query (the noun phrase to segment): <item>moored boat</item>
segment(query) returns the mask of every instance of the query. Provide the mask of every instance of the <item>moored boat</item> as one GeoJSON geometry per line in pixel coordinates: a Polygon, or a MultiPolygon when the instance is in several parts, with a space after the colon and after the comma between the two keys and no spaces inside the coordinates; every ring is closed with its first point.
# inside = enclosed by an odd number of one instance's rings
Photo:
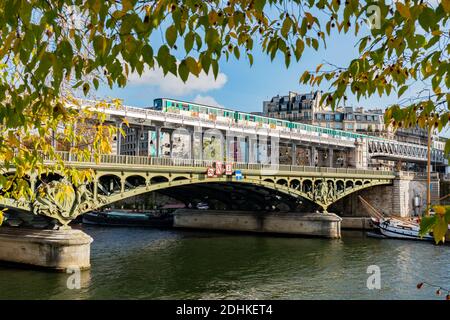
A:
{"type": "Polygon", "coordinates": [[[399,219],[392,218],[388,218],[376,219],[372,218],[374,225],[379,232],[386,237],[391,238],[399,239],[420,240],[434,241],[433,236],[429,234],[421,236],[419,235],[420,229],[420,224],[413,222],[403,221],[399,219]]]}
{"type": "Polygon", "coordinates": [[[123,211],[111,211],[107,212],[97,211],[84,214],[82,220],[83,224],[111,226],[128,226],[151,227],[172,227],[173,223],[173,216],[171,211],[159,211],[139,212],[139,213],[123,211]]]}

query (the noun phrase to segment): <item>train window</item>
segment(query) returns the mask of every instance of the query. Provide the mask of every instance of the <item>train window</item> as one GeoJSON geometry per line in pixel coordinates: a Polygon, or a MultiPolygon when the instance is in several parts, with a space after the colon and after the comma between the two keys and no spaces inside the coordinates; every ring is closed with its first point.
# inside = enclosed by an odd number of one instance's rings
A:
{"type": "Polygon", "coordinates": [[[182,108],[184,111],[189,111],[190,107],[188,104],[184,104],[183,103],[182,108]]]}

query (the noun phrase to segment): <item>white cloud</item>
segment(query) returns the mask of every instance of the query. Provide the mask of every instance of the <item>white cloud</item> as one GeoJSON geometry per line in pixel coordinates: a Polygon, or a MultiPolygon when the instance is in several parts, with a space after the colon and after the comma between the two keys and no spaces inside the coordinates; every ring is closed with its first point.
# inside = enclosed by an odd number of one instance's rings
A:
{"type": "Polygon", "coordinates": [[[194,101],[193,102],[210,106],[221,107],[219,108],[224,108],[224,106],[218,103],[213,97],[209,96],[197,95],[194,99],[194,101]]]}
{"type": "Polygon", "coordinates": [[[179,79],[169,72],[165,77],[161,68],[158,66],[153,69],[145,68],[141,77],[136,73],[132,73],[129,78],[129,84],[132,85],[147,86],[145,85],[153,86],[157,86],[162,93],[178,96],[200,92],[206,92],[212,90],[219,89],[223,87],[227,81],[227,76],[223,73],[219,73],[216,80],[211,72],[207,73],[202,71],[198,77],[191,74],[185,84],[181,79],[179,79]]]}

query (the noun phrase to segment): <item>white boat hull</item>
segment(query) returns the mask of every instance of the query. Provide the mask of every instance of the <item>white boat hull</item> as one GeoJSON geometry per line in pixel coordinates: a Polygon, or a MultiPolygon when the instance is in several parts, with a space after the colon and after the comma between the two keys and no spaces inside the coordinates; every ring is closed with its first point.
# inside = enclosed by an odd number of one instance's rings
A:
{"type": "Polygon", "coordinates": [[[402,221],[394,219],[382,219],[376,226],[379,230],[381,234],[387,237],[392,238],[398,239],[419,240],[424,240],[431,241],[435,238],[429,234],[425,235],[422,237],[419,235],[420,227],[418,224],[410,223],[406,223],[402,221]]]}

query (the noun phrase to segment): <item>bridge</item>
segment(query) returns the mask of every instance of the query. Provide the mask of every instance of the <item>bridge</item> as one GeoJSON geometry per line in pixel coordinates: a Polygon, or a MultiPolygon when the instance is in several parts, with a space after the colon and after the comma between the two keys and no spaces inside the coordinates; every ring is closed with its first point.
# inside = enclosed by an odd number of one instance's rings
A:
{"type": "Polygon", "coordinates": [[[134,156],[101,155],[100,160],[75,158],[70,153],[61,153],[67,167],[94,170],[94,179],[90,184],[75,186],[57,172],[48,177],[38,177],[30,172],[30,184],[37,197],[30,201],[6,199],[0,200],[2,206],[23,210],[55,219],[63,226],[67,226],[69,222],[80,215],[118,201],[153,191],[186,186],[216,184],[224,185],[245,184],[257,186],[285,194],[293,197],[306,199],[320,206],[325,212],[331,204],[352,193],[375,186],[391,184],[395,176],[393,172],[385,171],[342,168],[327,168],[285,165],[267,165],[247,163],[233,163],[234,174],[238,169],[242,175],[241,180],[234,175],[224,175],[208,176],[207,169],[214,166],[214,161],[140,157],[134,156]],[[58,190],[64,190],[65,195],[61,201],[57,196],[58,190]]]}
{"type": "MultiPolygon", "coordinates": [[[[240,227],[261,229],[261,221],[265,221],[266,231],[340,237],[340,218],[326,211],[333,204],[333,210],[342,205],[356,193],[367,193],[388,212],[404,216],[410,213],[411,197],[424,185],[412,177],[403,177],[399,172],[367,169],[370,158],[421,163],[426,162],[427,154],[423,146],[336,130],[300,124],[296,127],[259,128],[249,123],[214,121],[154,110],[122,106],[116,107],[104,104],[97,111],[106,113],[108,123],[122,126],[125,118],[135,130],[135,138],[146,131],[155,133],[156,154],[150,153],[150,148],[141,155],[126,155],[122,143],[126,142],[125,138],[117,136],[117,154],[105,154],[96,159],[80,157],[66,152],[58,152],[66,167],[81,170],[92,170],[93,178],[89,183],[74,185],[61,170],[54,169],[55,162],[48,159],[43,160],[51,169],[49,173],[39,175],[34,171],[29,171],[27,176],[33,194],[30,199],[10,199],[0,198],[0,206],[27,212],[55,222],[59,230],[36,230],[21,228],[0,228],[0,260],[11,261],[61,269],[75,265],[84,268],[89,268],[89,247],[92,239],[78,230],[69,230],[68,224],[80,215],[129,198],[156,191],[168,194],[188,205],[192,197],[201,194],[213,196],[224,202],[233,201],[233,196],[240,193],[244,201],[265,202],[262,193],[277,197],[282,194],[287,203],[303,199],[321,208],[324,214],[300,215],[294,210],[282,218],[271,212],[261,215],[240,217],[240,227]],[[204,150],[196,151],[195,139],[200,140],[200,149],[204,148],[204,134],[197,129],[213,129],[215,133],[224,133],[228,140],[218,143],[224,147],[226,155],[215,155],[215,159],[205,159],[204,150]],[[175,153],[176,146],[175,133],[181,127],[188,136],[187,144],[190,152],[180,155],[175,153]],[[235,143],[240,136],[244,145],[244,157],[236,157],[228,142],[229,132],[235,143]],[[267,154],[279,156],[279,161],[269,163],[259,157],[260,148],[266,148],[267,154]],[[160,151],[163,132],[169,134],[168,154],[160,151]],[[308,150],[307,164],[300,164],[297,157],[299,149],[308,150]],[[224,171],[219,163],[232,165],[232,169],[224,172],[214,172],[214,168],[224,171]],[[16,257],[10,254],[11,250],[21,253],[16,257]],[[253,158],[254,146],[258,155],[253,158]],[[339,162],[343,154],[347,160],[339,162]],[[272,145],[274,139],[279,145],[272,145]]],[[[231,207],[214,217],[208,213],[197,211],[191,216],[185,215],[178,226],[194,225],[197,220],[213,221],[209,226],[234,218],[225,216],[236,208],[231,207]]],[[[446,164],[442,150],[434,148],[432,152],[434,163],[446,164]]],[[[87,102],[82,107],[95,108],[94,104],[87,102]]],[[[140,141],[138,140],[134,152],[139,150],[140,141]]]]}

